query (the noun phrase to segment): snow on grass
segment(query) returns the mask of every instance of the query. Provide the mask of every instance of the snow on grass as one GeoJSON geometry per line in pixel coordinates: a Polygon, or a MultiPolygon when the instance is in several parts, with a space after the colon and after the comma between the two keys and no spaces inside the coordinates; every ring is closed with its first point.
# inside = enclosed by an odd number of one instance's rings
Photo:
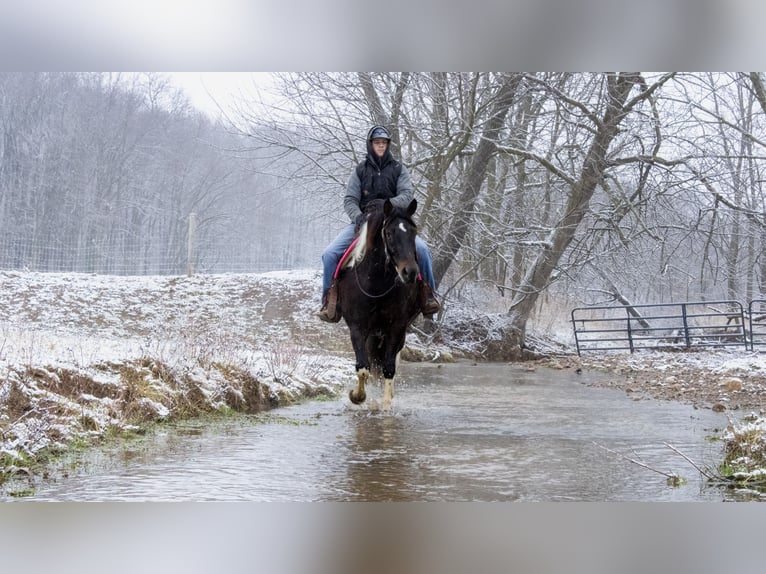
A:
{"type": "Polygon", "coordinates": [[[752,486],[766,486],[766,419],[754,414],[750,414],[737,424],[733,423],[728,426],[722,437],[725,445],[725,460],[720,466],[721,472],[724,477],[743,485],[752,486]]]}
{"type": "Polygon", "coordinates": [[[319,395],[334,395],[353,381],[353,363],[340,353],[328,353],[323,346],[336,339],[336,348],[343,349],[342,332],[310,318],[318,299],[319,276],[315,269],[261,274],[235,274],[182,277],[120,277],[83,274],[0,272],[0,431],[0,470],[7,461],[33,456],[46,449],[64,447],[72,438],[100,435],[111,429],[126,429],[150,422],[226,409],[250,412],[319,395]]]}
{"type": "MultiPolygon", "coordinates": [[[[184,277],[153,276],[131,277],[65,273],[0,272],[0,469],[14,467],[43,450],[64,447],[71,439],[101,436],[113,429],[131,429],[147,423],[229,409],[250,412],[319,395],[334,395],[354,384],[353,357],[345,324],[326,324],[316,320],[322,274],[316,269],[254,274],[227,274],[184,277]]],[[[501,340],[508,324],[503,301],[491,301],[484,290],[476,303],[451,296],[437,333],[412,332],[406,340],[411,354],[418,360],[452,360],[452,356],[478,358],[492,341],[501,340]]],[[[706,372],[721,377],[721,385],[761,385],[751,375],[766,373],[766,354],[728,349],[689,353],[657,352],[591,354],[588,361],[620,364],[619,372],[640,373],[649,369],[677,378],[679,373],[706,372]]],[[[742,435],[754,440],[746,454],[733,454],[728,460],[735,472],[759,477],[766,465],[753,454],[762,451],[764,421],[757,416],[742,427],[733,422],[725,439],[733,444],[742,435]]],[[[571,341],[566,312],[560,309],[552,316],[537,316],[529,329],[542,342],[571,341]]],[[[684,383],[696,383],[690,375],[684,383]]]]}
{"type": "Polygon", "coordinates": [[[635,353],[623,352],[584,352],[582,356],[592,361],[602,360],[607,361],[618,361],[623,364],[625,368],[639,370],[648,367],[658,370],[672,371],[681,368],[692,368],[722,375],[735,375],[739,373],[766,372],[766,353],[748,351],[738,347],[714,348],[698,351],[685,352],[653,350],[643,350],[635,353]]]}

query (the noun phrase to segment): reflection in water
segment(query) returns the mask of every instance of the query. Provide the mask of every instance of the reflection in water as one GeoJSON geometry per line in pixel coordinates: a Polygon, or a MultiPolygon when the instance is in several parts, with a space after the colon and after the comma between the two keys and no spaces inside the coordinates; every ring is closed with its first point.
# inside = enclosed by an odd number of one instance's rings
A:
{"type": "Polygon", "coordinates": [[[410,501],[418,499],[411,485],[422,483],[422,477],[417,475],[415,466],[416,460],[408,447],[409,443],[406,438],[407,428],[405,422],[405,417],[388,414],[373,414],[362,412],[350,416],[354,440],[349,446],[349,456],[346,467],[347,477],[346,491],[350,499],[373,501],[410,501]]]}
{"type": "MultiPolygon", "coordinates": [[[[189,423],[176,432],[166,427],[143,443],[132,443],[118,453],[92,452],[88,471],[61,480],[40,484],[34,500],[227,500],[294,501],[333,500],[364,501],[506,501],[719,500],[731,494],[707,487],[694,469],[664,445],[670,443],[703,466],[714,466],[720,455],[720,445],[705,439],[726,424],[725,414],[654,401],[634,401],[618,390],[591,388],[581,384],[587,373],[577,377],[568,372],[543,369],[531,371],[512,365],[402,365],[393,411],[388,414],[350,405],[347,398],[326,402],[311,402],[254,417],[243,417],[202,426],[189,423]],[[663,477],[604,450],[601,445],[644,462],[649,467],[682,475],[689,483],[679,488],[668,487],[663,477]]],[[[372,405],[381,388],[369,385],[368,402],[372,405]]]]}

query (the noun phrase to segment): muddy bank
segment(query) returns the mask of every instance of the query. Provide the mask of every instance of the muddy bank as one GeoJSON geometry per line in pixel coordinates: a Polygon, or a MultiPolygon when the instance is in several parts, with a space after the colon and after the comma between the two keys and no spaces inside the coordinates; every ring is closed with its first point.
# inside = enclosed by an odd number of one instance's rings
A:
{"type": "Polygon", "coordinates": [[[755,353],[706,350],[706,351],[672,352],[652,351],[632,354],[618,353],[593,354],[586,356],[567,355],[538,359],[534,363],[572,371],[589,370],[613,373],[614,377],[589,384],[621,389],[637,400],[648,398],[682,402],[700,408],[709,408],[717,411],[732,410],[746,410],[761,413],[766,409],[766,374],[760,364],[760,357],[755,353]]]}

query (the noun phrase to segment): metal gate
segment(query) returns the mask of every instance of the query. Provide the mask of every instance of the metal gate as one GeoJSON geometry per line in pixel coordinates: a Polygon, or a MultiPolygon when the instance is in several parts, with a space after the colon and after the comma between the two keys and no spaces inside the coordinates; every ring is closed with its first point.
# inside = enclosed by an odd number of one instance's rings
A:
{"type": "MultiPolygon", "coordinates": [[[[608,350],[625,350],[658,349],[671,350],[708,347],[740,346],[747,350],[748,344],[743,307],[738,301],[709,301],[660,304],[648,304],[628,306],[605,306],[574,308],[571,314],[578,355],[585,351],[608,350]]],[[[766,344],[766,320],[763,325],[763,340],[761,344],[766,344]]]]}
{"type": "Polygon", "coordinates": [[[755,351],[757,346],[762,345],[766,345],[766,300],[762,299],[755,299],[750,302],[748,307],[749,325],[749,330],[751,350],[755,351]]]}

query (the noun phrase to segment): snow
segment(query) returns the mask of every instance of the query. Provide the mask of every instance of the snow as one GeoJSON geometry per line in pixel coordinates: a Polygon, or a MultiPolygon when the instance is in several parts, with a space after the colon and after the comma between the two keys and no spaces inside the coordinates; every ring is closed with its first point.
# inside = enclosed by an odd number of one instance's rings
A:
{"type": "MultiPolygon", "coordinates": [[[[720,375],[735,374],[754,371],[766,371],[766,353],[748,351],[738,348],[712,348],[703,352],[686,353],[657,351],[641,351],[633,354],[627,353],[617,353],[605,354],[605,356],[620,356],[626,366],[639,369],[649,362],[655,370],[673,371],[680,366],[691,367],[702,370],[706,370],[720,375]]],[[[582,353],[586,357],[598,356],[598,353],[582,353]]]]}
{"type": "MultiPolygon", "coordinates": [[[[173,416],[175,407],[192,395],[212,409],[226,408],[234,402],[244,403],[255,391],[247,386],[257,380],[260,396],[274,404],[284,404],[318,394],[334,395],[354,384],[353,358],[345,326],[321,323],[313,316],[318,307],[321,273],[315,268],[254,274],[197,275],[189,277],[163,276],[104,276],[85,274],[0,271],[0,430],[0,469],[50,446],[62,446],[73,437],[98,435],[110,428],[134,429],[139,414],[143,421],[160,421],[173,416]]],[[[617,359],[624,368],[639,371],[647,366],[667,374],[666,383],[674,383],[679,369],[692,367],[727,377],[727,385],[745,374],[766,373],[766,354],[732,349],[690,353],[648,352],[620,355],[617,359]]],[[[440,348],[420,334],[408,334],[408,346],[419,350],[427,360],[461,351],[472,352],[502,331],[508,319],[504,313],[480,314],[475,307],[452,301],[448,316],[457,329],[445,328],[441,336],[456,337],[440,348]],[[476,340],[456,338],[463,324],[480,325],[476,340]]],[[[569,321],[538,318],[548,340],[570,341],[569,321]]],[[[766,423],[759,418],[740,430],[734,422],[727,438],[753,430],[766,435],[766,423]]],[[[750,476],[759,476],[764,470],[743,464],[750,476]]]]}
{"type": "Polygon", "coordinates": [[[243,401],[247,376],[257,381],[274,404],[295,401],[310,393],[335,394],[354,379],[353,362],[341,353],[326,353],[319,344],[341,335],[310,317],[318,301],[319,275],[315,269],[254,274],[232,274],[183,277],[153,276],[102,276],[87,274],[0,272],[0,436],[0,452],[12,458],[34,454],[45,447],[62,445],[69,439],[114,427],[129,428],[133,424],[125,405],[128,391],[148,395],[134,398],[131,409],[155,420],[166,419],[184,395],[193,391],[212,408],[226,407],[226,397],[238,396],[243,401]],[[131,391],[126,369],[135,375],[135,390],[131,391]],[[241,372],[239,384],[232,383],[229,372],[241,372]]]}

